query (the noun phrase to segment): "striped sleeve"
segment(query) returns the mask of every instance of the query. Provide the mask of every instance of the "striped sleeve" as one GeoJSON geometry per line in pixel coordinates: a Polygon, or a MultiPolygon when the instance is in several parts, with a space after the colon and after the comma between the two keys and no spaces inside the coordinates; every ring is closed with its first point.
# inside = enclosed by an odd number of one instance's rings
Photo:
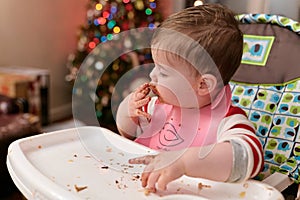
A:
{"type": "Polygon", "coordinates": [[[155,96],[150,98],[152,99],[144,106],[142,108],[143,111],[148,113],[152,115],[154,111],[154,107],[158,99],[158,98],[159,97],[155,96]]]}
{"type": "Polygon", "coordinates": [[[255,134],[255,129],[252,123],[248,119],[246,113],[241,109],[237,107],[231,106],[225,118],[221,122],[218,128],[218,142],[229,141],[232,145],[234,155],[232,171],[230,176],[227,182],[241,182],[255,176],[260,172],[263,167],[264,160],[262,146],[259,140],[255,134]]]}

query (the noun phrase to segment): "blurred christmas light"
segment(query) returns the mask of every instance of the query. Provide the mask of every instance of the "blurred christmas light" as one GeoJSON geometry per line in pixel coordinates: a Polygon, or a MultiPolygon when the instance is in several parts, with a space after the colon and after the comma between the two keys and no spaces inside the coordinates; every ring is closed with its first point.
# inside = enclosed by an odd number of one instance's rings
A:
{"type": "Polygon", "coordinates": [[[131,1],[129,0],[123,0],[123,3],[129,3],[131,1]]]}
{"type": "Polygon", "coordinates": [[[97,20],[99,24],[104,25],[105,24],[107,20],[103,17],[99,17],[97,20]]]}
{"type": "Polygon", "coordinates": [[[88,45],[90,49],[94,49],[96,47],[96,43],[94,42],[89,42],[89,45],[88,45]]]}
{"type": "Polygon", "coordinates": [[[194,6],[198,6],[203,5],[203,1],[199,0],[197,0],[194,2],[194,6]]]}
{"type": "Polygon", "coordinates": [[[92,10],[88,10],[87,13],[87,18],[92,18],[94,14],[94,11],[92,10]]]}
{"type": "Polygon", "coordinates": [[[124,46],[127,48],[133,47],[132,46],[132,42],[128,39],[127,38],[124,42],[124,46]]]}
{"type": "Polygon", "coordinates": [[[102,36],[101,38],[101,42],[106,42],[107,40],[106,36],[102,36]]]}
{"type": "Polygon", "coordinates": [[[93,41],[97,44],[100,42],[98,38],[93,38],[93,41]]]}
{"type": "Polygon", "coordinates": [[[111,13],[115,14],[117,11],[117,7],[116,6],[112,6],[110,10],[111,12],[111,13]]]}
{"type": "Polygon", "coordinates": [[[151,28],[151,30],[155,28],[155,24],[154,23],[150,23],[148,26],[150,30],[151,28]]]}
{"type": "Polygon", "coordinates": [[[134,12],[130,11],[132,12],[129,12],[127,16],[128,16],[128,19],[133,20],[134,18],[134,12]]]}
{"type": "Polygon", "coordinates": [[[95,63],[95,68],[98,70],[102,70],[104,66],[103,62],[98,61],[98,62],[95,63]]]}
{"type": "Polygon", "coordinates": [[[107,105],[109,101],[109,97],[107,96],[103,96],[101,100],[102,105],[105,106],[107,105]]]}
{"type": "Polygon", "coordinates": [[[101,34],[99,31],[95,31],[94,35],[95,33],[95,37],[100,38],[101,34]]]}
{"type": "Polygon", "coordinates": [[[99,3],[97,4],[96,5],[96,10],[102,10],[103,6],[103,5],[99,3]]]}
{"type": "Polygon", "coordinates": [[[114,16],[112,15],[114,14],[110,14],[108,18],[106,19],[111,20],[112,20],[114,16]]]}
{"type": "Polygon", "coordinates": [[[88,81],[87,80],[87,76],[83,75],[82,74],[80,78],[82,82],[88,81]]]}
{"type": "Polygon", "coordinates": [[[96,19],[95,18],[94,23],[97,27],[99,24],[99,23],[98,19],[96,19]]]}
{"type": "Polygon", "coordinates": [[[116,21],[114,20],[112,20],[108,22],[107,25],[108,28],[111,29],[116,25],[116,21]]]}
{"type": "Polygon", "coordinates": [[[90,57],[89,56],[86,60],[86,64],[85,62],[86,65],[90,65],[94,63],[95,59],[96,58],[90,57]]]}
{"type": "Polygon", "coordinates": [[[117,64],[113,64],[112,68],[113,68],[114,71],[117,71],[119,69],[119,65],[117,64]]]}
{"type": "Polygon", "coordinates": [[[112,40],[113,38],[113,34],[108,34],[107,36],[107,40],[112,40]]]}
{"type": "Polygon", "coordinates": [[[104,18],[108,18],[110,14],[108,11],[104,11],[103,14],[102,14],[104,18]]]}
{"type": "Polygon", "coordinates": [[[152,10],[149,8],[148,7],[145,11],[145,12],[147,15],[151,15],[152,14],[152,10]]]}
{"type": "Polygon", "coordinates": [[[142,0],[136,0],[135,4],[135,8],[139,10],[143,10],[144,8],[144,4],[142,0]]]}
{"type": "Polygon", "coordinates": [[[103,112],[99,111],[100,109],[102,107],[98,108],[100,107],[97,107],[96,115],[99,119],[102,115],[102,113],[103,112]]]}
{"type": "Polygon", "coordinates": [[[82,93],[82,88],[77,88],[73,87],[73,94],[77,94],[75,95],[81,96],[83,92],[82,93]]]}
{"type": "Polygon", "coordinates": [[[133,8],[134,7],[130,4],[127,4],[125,7],[125,8],[127,11],[131,11],[133,8]]]}
{"type": "Polygon", "coordinates": [[[120,27],[116,26],[113,28],[113,32],[117,34],[118,32],[119,34],[121,30],[120,27]]]}
{"type": "Polygon", "coordinates": [[[129,23],[127,22],[123,22],[122,26],[121,24],[123,30],[128,30],[129,28],[129,23]]]}
{"type": "Polygon", "coordinates": [[[150,8],[155,9],[156,8],[156,4],[157,3],[153,2],[151,3],[150,4],[150,8]]]}

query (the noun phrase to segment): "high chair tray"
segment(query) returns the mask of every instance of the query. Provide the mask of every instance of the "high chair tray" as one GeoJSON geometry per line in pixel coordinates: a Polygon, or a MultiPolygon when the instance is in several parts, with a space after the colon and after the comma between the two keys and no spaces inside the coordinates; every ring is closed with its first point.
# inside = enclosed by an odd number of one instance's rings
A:
{"type": "Polygon", "coordinates": [[[168,185],[167,191],[159,191],[149,194],[141,187],[140,178],[144,165],[130,165],[127,159],[137,156],[141,156],[147,154],[155,154],[156,152],[122,137],[104,128],[88,126],[84,126],[76,128],[52,132],[25,138],[13,142],[9,147],[7,159],[7,164],[9,172],[13,180],[16,185],[26,198],[31,199],[70,199],[74,200],[79,199],[177,199],[252,199],[283,199],[282,194],[272,187],[257,181],[251,180],[241,184],[220,183],[198,178],[191,178],[184,176],[168,185]]]}

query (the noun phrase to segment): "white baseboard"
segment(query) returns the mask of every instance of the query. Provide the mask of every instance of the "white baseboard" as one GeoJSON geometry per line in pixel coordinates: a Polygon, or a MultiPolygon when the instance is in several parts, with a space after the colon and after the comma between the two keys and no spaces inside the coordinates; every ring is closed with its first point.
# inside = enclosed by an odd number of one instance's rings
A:
{"type": "Polygon", "coordinates": [[[53,122],[68,118],[68,117],[72,117],[72,103],[68,103],[70,104],[67,104],[57,107],[50,109],[50,122],[53,122]]]}

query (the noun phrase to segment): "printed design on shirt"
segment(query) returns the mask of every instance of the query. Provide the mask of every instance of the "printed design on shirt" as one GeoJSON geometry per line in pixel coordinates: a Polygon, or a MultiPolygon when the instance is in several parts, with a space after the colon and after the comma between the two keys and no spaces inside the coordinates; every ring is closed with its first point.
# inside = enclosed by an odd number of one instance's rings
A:
{"type": "Polygon", "coordinates": [[[177,131],[175,126],[172,124],[168,122],[167,121],[164,125],[163,129],[159,132],[159,141],[162,146],[168,147],[172,147],[180,144],[184,142],[184,139],[180,137],[180,136],[177,131]]]}

